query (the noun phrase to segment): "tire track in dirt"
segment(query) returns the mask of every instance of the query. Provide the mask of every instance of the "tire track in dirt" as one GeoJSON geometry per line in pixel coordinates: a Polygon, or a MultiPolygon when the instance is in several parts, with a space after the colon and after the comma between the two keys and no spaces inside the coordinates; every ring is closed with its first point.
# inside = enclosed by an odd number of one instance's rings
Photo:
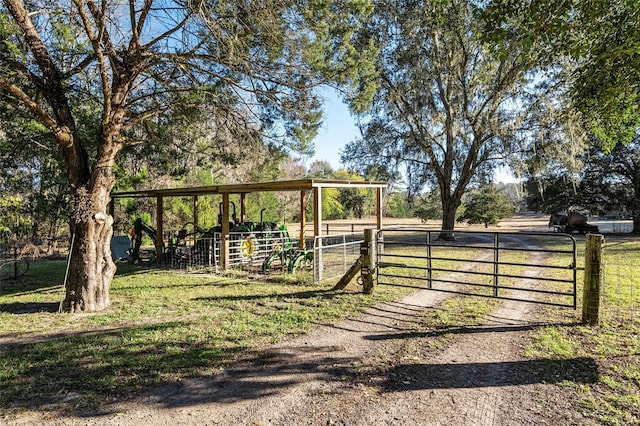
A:
{"type": "MultiPolygon", "coordinates": [[[[530,305],[506,300],[481,326],[467,328],[443,352],[432,357],[427,354],[415,353],[418,363],[394,368],[390,374],[394,383],[383,385],[384,392],[379,392],[365,404],[358,406],[350,402],[354,395],[341,394],[324,405],[325,413],[334,409],[334,416],[342,422],[336,424],[361,425],[396,425],[400,424],[445,425],[490,425],[537,424],[532,415],[531,391],[528,384],[518,384],[518,377],[512,377],[514,366],[521,361],[522,340],[529,329],[538,324],[534,318],[534,308],[530,305]],[[337,407],[347,407],[343,412],[337,413],[337,407]]],[[[402,302],[428,307],[425,303],[416,303],[415,297],[434,297],[427,295],[413,295],[402,302]]],[[[538,263],[542,255],[535,253],[533,263],[538,263]]],[[[281,418],[282,424],[291,419],[281,418]]]]}

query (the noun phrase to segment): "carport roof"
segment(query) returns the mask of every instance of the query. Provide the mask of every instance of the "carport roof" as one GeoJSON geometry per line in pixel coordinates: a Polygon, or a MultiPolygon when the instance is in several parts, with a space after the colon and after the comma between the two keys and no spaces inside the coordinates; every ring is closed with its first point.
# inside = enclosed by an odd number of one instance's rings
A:
{"type": "Polygon", "coordinates": [[[303,179],[301,180],[294,180],[254,183],[222,185],[191,187],[160,189],[155,189],[132,191],[116,192],[111,194],[112,198],[145,197],[158,197],[191,196],[219,194],[236,194],[258,192],[283,191],[294,191],[311,190],[315,188],[342,188],[346,187],[359,188],[387,188],[387,182],[382,182],[339,180],[309,179],[303,179]]]}

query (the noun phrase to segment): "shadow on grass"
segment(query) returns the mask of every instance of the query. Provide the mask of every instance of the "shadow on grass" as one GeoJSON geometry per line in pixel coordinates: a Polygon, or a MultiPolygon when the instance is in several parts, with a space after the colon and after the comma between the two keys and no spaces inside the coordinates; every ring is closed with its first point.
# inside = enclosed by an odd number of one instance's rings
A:
{"type": "Polygon", "coordinates": [[[579,323],[540,323],[538,324],[515,325],[495,326],[481,326],[477,327],[465,326],[460,327],[450,326],[442,326],[434,330],[424,331],[404,331],[381,334],[373,334],[364,336],[364,339],[373,341],[388,340],[400,340],[416,338],[431,338],[448,335],[487,333],[513,332],[530,331],[537,328],[558,327],[576,327],[579,323]]]}
{"type": "Polygon", "coordinates": [[[444,364],[421,364],[399,365],[391,371],[383,387],[385,391],[399,391],[431,389],[472,388],[526,385],[548,383],[552,384],[564,382],[571,382],[585,384],[597,383],[599,379],[598,366],[592,358],[580,357],[567,359],[544,359],[517,361],[478,363],[444,364]]]}
{"type": "MultiPolygon", "coordinates": [[[[282,326],[273,330],[265,329],[245,316],[237,318],[238,323],[203,322],[196,318],[185,320],[171,320],[159,323],[126,325],[108,329],[74,331],[30,338],[22,336],[19,341],[3,344],[0,348],[0,411],[9,407],[13,409],[68,410],[78,414],[87,410],[93,416],[110,403],[129,398],[147,389],[175,382],[177,387],[185,379],[196,376],[203,371],[213,371],[237,358],[239,354],[250,355],[247,344],[263,335],[268,340],[271,332],[281,333],[289,327],[287,319],[276,316],[275,321],[283,321],[282,326]]],[[[343,295],[325,290],[314,290],[272,295],[223,296],[202,299],[215,301],[278,300],[298,300],[332,298],[343,295]]],[[[16,303],[0,308],[12,312],[36,312],[43,307],[55,311],[58,304],[43,304],[26,308],[16,303]]],[[[264,396],[264,389],[242,390],[242,399],[264,396]]],[[[306,364],[298,368],[311,370],[315,367],[306,364]]]]}
{"type": "Polygon", "coordinates": [[[330,346],[300,346],[283,349],[272,349],[265,351],[249,353],[243,360],[230,366],[221,374],[211,377],[200,377],[187,381],[169,383],[153,391],[154,400],[163,406],[173,408],[212,403],[224,404],[283,395],[292,387],[315,380],[326,381],[342,381],[350,384],[359,382],[358,375],[352,366],[358,358],[338,354],[343,348],[329,345],[330,346]]]}
{"type": "Polygon", "coordinates": [[[25,408],[44,411],[51,410],[89,411],[95,415],[102,405],[128,398],[145,389],[159,385],[169,380],[180,380],[196,375],[200,369],[212,369],[247,349],[240,339],[214,337],[194,343],[186,331],[193,325],[177,321],[144,326],[128,327],[81,333],[70,336],[58,335],[43,339],[5,344],[0,348],[1,367],[0,372],[0,410],[25,408]]]}
{"type": "Polygon", "coordinates": [[[10,295],[14,295],[45,292],[62,286],[65,270],[66,262],[61,260],[38,260],[36,261],[31,261],[29,269],[26,274],[15,279],[2,279],[0,282],[0,296],[10,295]]]}
{"type": "MultiPolygon", "coordinates": [[[[347,355],[342,346],[314,344],[259,350],[249,349],[241,338],[216,335],[214,325],[207,337],[194,342],[187,331],[196,325],[182,321],[169,321],[164,323],[91,332],[37,341],[3,345],[0,351],[3,367],[0,373],[0,408],[65,411],[78,416],[97,417],[111,414],[115,404],[143,394],[150,396],[150,403],[173,408],[208,403],[224,404],[283,395],[295,386],[313,381],[326,382],[342,382],[349,385],[380,383],[380,392],[428,389],[508,386],[569,381],[594,384],[599,378],[597,364],[591,358],[550,359],[502,362],[451,364],[401,364],[393,367],[370,365],[362,370],[363,359],[347,355]],[[221,367],[225,370],[213,375],[221,367]]],[[[514,331],[514,327],[473,328],[473,332],[492,331],[514,331]]],[[[424,336],[409,333],[399,333],[380,337],[409,339],[424,336]]],[[[326,292],[294,292],[287,297],[312,297],[326,292]]],[[[459,328],[460,332],[472,332],[469,329],[459,328]]]]}
{"type": "Polygon", "coordinates": [[[320,289],[318,290],[307,290],[288,293],[266,294],[231,295],[195,298],[194,300],[212,302],[231,301],[235,302],[240,301],[249,301],[265,299],[275,300],[290,299],[298,299],[302,300],[315,298],[323,300],[330,300],[344,296],[349,293],[341,290],[337,291],[329,289],[320,289]]]}
{"type": "Polygon", "coordinates": [[[324,382],[341,382],[350,387],[362,384],[370,387],[374,383],[381,382],[380,391],[385,393],[448,388],[473,388],[569,382],[584,383],[596,383],[599,378],[597,365],[592,358],[577,358],[557,360],[547,359],[509,362],[453,364],[422,364],[400,365],[390,370],[378,369],[366,373],[353,366],[362,363],[361,359],[334,354],[342,354],[341,349],[332,346],[316,347],[296,347],[285,350],[271,350],[229,368],[219,376],[195,378],[191,380],[169,383],[153,391],[155,401],[165,407],[174,408],[213,403],[224,404],[269,397],[286,397],[285,393],[293,391],[292,387],[313,381],[324,382]]]}
{"type": "Polygon", "coordinates": [[[41,312],[50,313],[54,313],[58,311],[59,307],[59,303],[50,302],[44,303],[25,303],[16,302],[10,303],[0,304],[0,312],[10,313],[15,314],[26,314],[43,313],[41,312]]]}
{"type": "Polygon", "coordinates": [[[169,383],[153,392],[155,400],[163,406],[172,408],[211,403],[227,404],[239,401],[272,396],[276,397],[296,385],[313,381],[326,382],[340,381],[352,387],[360,383],[370,387],[374,383],[380,383],[380,392],[403,392],[409,390],[497,387],[568,382],[587,384],[599,382],[598,366],[592,358],[544,359],[517,361],[451,364],[400,364],[388,370],[385,366],[362,370],[357,367],[364,360],[354,357],[345,357],[343,348],[331,346],[302,346],[284,349],[272,349],[230,367],[221,375],[214,377],[201,377],[183,382],[169,383]]]}

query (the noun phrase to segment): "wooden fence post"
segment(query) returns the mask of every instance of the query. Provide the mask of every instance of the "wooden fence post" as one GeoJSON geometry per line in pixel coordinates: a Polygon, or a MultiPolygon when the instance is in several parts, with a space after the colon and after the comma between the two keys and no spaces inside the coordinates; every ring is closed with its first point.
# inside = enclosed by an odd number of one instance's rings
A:
{"type": "Polygon", "coordinates": [[[362,257],[359,257],[354,263],[347,271],[344,275],[333,288],[332,290],[341,290],[345,288],[351,281],[361,269],[362,265],[362,257]]]}
{"type": "Polygon", "coordinates": [[[595,325],[599,323],[599,312],[603,273],[602,268],[602,249],[604,242],[604,236],[599,234],[586,234],[585,262],[584,286],[583,295],[582,318],[582,324],[595,325]]]}
{"type": "Polygon", "coordinates": [[[366,246],[366,251],[362,253],[362,262],[361,273],[363,280],[363,292],[366,294],[372,294],[374,286],[374,279],[376,275],[376,239],[377,229],[364,229],[364,243],[366,246]]]}

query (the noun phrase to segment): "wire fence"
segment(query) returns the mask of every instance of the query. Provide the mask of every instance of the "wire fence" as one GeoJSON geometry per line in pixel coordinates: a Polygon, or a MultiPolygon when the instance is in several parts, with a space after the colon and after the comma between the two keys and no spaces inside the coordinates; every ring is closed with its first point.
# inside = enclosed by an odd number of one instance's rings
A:
{"type": "Polygon", "coordinates": [[[633,228],[633,221],[629,220],[595,220],[591,223],[598,226],[600,233],[611,234],[627,234],[632,232],[633,228]]]}
{"type": "MultiPolygon", "coordinates": [[[[229,267],[249,272],[269,274],[286,272],[289,265],[300,252],[299,241],[279,231],[262,231],[260,232],[230,232],[229,237],[229,267]]],[[[174,240],[169,247],[166,258],[163,263],[173,268],[193,270],[209,269],[219,272],[221,265],[221,236],[219,232],[207,236],[193,237],[180,240],[174,240]]]]}
{"type": "Polygon", "coordinates": [[[623,259],[607,256],[606,249],[604,253],[602,284],[603,286],[601,293],[601,315],[604,320],[611,319],[623,320],[640,317],[640,265],[630,265],[623,259]]]}
{"type": "Polygon", "coordinates": [[[361,245],[364,241],[364,234],[361,232],[355,232],[343,234],[316,237],[314,244],[314,282],[319,282],[343,276],[360,255],[360,249],[361,245]]]}
{"type": "MultiPolygon", "coordinates": [[[[253,274],[271,275],[286,274],[309,275],[309,281],[320,282],[341,277],[360,255],[360,246],[363,241],[363,233],[358,232],[316,237],[312,249],[300,249],[298,239],[288,237],[277,232],[231,232],[229,243],[229,267],[253,274]]],[[[215,234],[209,237],[192,238],[170,247],[170,253],[164,263],[173,268],[192,270],[207,270],[220,271],[220,234],[215,234]]]]}

